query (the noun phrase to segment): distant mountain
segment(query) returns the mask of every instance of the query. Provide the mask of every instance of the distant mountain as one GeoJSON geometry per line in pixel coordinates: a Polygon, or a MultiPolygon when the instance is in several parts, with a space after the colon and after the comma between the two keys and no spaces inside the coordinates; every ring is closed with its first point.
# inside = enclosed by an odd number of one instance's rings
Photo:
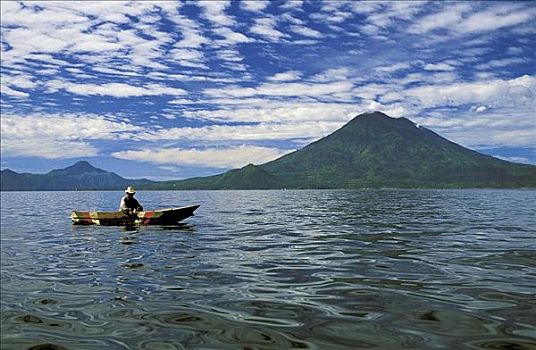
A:
{"type": "Polygon", "coordinates": [[[419,126],[405,118],[392,118],[380,112],[360,114],[330,135],[308,145],[301,149],[259,166],[250,165],[218,175],[200,178],[154,183],[146,187],[156,189],[252,189],[275,188],[362,188],[366,187],[429,188],[453,188],[486,187],[499,188],[536,187],[536,166],[512,163],[473,151],[454,143],[423,127],[419,126]]]}
{"type": "Polygon", "coordinates": [[[81,161],[64,169],[53,170],[46,174],[17,173],[8,169],[1,171],[0,189],[4,191],[15,190],[118,190],[130,185],[143,189],[209,190],[220,189],[292,189],[377,188],[382,187],[405,188],[469,188],[474,187],[507,188],[536,187],[536,166],[508,162],[464,148],[405,118],[392,118],[380,112],[361,114],[333,133],[296,151],[261,165],[249,165],[217,175],[176,181],[153,182],[146,179],[132,180],[123,178],[114,173],[93,167],[89,162],[81,161]]]}
{"type": "Polygon", "coordinates": [[[7,169],[1,171],[0,186],[0,190],[5,191],[38,191],[85,190],[97,189],[100,190],[119,190],[131,185],[136,186],[146,185],[152,182],[146,179],[132,180],[121,177],[117,174],[100,169],[93,166],[88,161],[80,161],[66,168],[53,170],[45,174],[40,174],[18,173],[11,170],[7,169]]]}

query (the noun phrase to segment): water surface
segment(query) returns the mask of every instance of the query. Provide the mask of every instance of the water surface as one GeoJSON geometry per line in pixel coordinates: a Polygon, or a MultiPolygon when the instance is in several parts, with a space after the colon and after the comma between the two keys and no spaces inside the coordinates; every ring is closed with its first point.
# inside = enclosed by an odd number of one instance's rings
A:
{"type": "Polygon", "coordinates": [[[505,349],[515,350],[536,349],[536,213],[536,191],[470,190],[360,190],[356,191],[242,191],[140,192],[137,196],[146,209],[201,204],[195,215],[176,227],[74,227],[68,218],[70,210],[116,210],[122,192],[1,192],[1,349],[26,349],[45,343],[68,349],[505,349]]]}

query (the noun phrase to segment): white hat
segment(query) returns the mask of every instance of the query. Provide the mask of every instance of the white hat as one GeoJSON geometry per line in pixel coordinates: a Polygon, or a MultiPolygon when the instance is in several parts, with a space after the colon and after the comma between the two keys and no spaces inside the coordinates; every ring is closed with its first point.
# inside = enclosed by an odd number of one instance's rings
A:
{"type": "Polygon", "coordinates": [[[130,186],[125,189],[125,193],[134,194],[137,192],[135,191],[134,187],[130,186]]]}

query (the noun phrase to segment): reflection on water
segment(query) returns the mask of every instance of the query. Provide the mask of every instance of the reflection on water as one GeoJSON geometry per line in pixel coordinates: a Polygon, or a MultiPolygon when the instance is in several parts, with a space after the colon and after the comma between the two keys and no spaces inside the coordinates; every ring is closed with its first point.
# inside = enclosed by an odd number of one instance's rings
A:
{"type": "Polygon", "coordinates": [[[466,190],[462,191],[408,190],[357,191],[227,191],[138,193],[141,201],[148,208],[201,204],[195,216],[173,227],[112,227],[72,226],[68,218],[69,210],[114,210],[120,192],[80,192],[2,193],[1,232],[1,349],[359,349],[536,349],[536,298],[535,191],[466,190]]]}

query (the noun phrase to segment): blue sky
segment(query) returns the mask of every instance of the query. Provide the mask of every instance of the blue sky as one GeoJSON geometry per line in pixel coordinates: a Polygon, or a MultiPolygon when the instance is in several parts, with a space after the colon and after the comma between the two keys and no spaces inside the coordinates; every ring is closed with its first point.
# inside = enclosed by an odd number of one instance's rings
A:
{"type": "Polygon", "coordinates": [[[46,172],[84,159],[99,167],[133,178],[177,179],[214,174],[251,163],[262,164],[331,133],[358,114],[378,109],[393,117],[406,117],[466,147],[512,161],[536,164],[536,2],[418,2],[272,1],[104,2],[59,1],[25,2],[5,1],[1,7],[1,167],[21,172],[46,172]]]}

